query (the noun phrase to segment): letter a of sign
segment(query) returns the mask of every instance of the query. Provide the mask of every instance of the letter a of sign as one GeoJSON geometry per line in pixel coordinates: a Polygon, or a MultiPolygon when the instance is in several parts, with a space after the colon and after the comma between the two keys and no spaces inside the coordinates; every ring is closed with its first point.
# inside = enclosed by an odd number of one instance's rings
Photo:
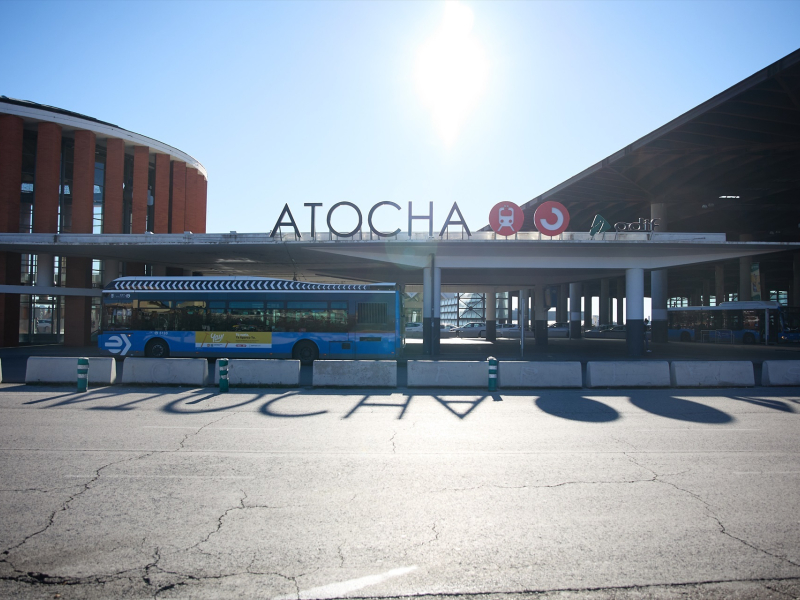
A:
{"type": "Polygon", "coordinates": [[[465,229],[468,236],[471,236],[471,233],[464,219],[456,202],[454,202],[453,206],[450,211],[446,220],[440,232],[440,237],[443,237],[444,233],[449,225],[462,225],[465,229]],[[454,212],[458,213],[459,220],[453,221],[451,219],[454,212]]]}
{"type": "Polygon", "coordinates": [[[297,226],[294,220],[291,212],[287,203],[284,207],[269,237],[274,237],[277,233],[281,232],[280,227],[285,226],[292,226],[294,230],[297,237],[300,239],[301,235],[297,226]],[[283,222],[284,215],[288,215],[289,221],[287,222],[283,222]]]}

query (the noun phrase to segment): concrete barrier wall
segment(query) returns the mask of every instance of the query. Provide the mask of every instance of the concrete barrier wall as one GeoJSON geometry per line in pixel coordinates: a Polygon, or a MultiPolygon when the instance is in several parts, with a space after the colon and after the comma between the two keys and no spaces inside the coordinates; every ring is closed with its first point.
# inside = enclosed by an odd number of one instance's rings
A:
{"type": "Polygon", "coordinates": [[[488,361],[407,361],[407,386],[413,387],[488,388],[488,361]]]}
{"type": "Polygon", "coordinates": [[[143,358],[129,357],[124,360],[122,380],[122,384],[147,384],[180,385],[202,386],[206,385],[208,373],[208,363],[206,359],[183,358],[143,358]]]}
{"type": "MultiPolygon", "coordinates": [[[[29,383],[68,383],[77,384],[77,357],[29,357],[27,361],[25,381],[29,383]]],[[[89,383],[109,385],[116,383],[116,366],[114,358],[106,357],[90,357],[89,362],[89,368],[88,379],[89,383]]]]}
{"type": "Polygon", "coordinates": [[[344,360],[340,361],[332,360],[318,361],[313,362],[313,387],[397,387],[397,361],[370,360],[358,361],[344,360]]]}
{"type": "Polygon", "coordinates": [[[754,386],[754,374],[752,362],[748,361],[672,361],[670,368],[670,376],[672,385],[676,387],[722,387],[731,386],[735,387],[748,386],[754,386]]]}
{"type": "Polygon", "coordinates": [[[764,361],[762,365],[762,386],[800,386],[800,361],[790,361],[764,361]]]}
{"type": "MultiPolygon", "coordinates": [[[[228,374],[230,386],[299,386],[300,380],[300,360],[248,359],[229,359],[228,374]]],[[[219,358],[214,365],[214,384],[219,385],[219,358]]]]}
{"type": "Polygon", "coordinates": [[[499,387],[506,389],[511,388],[582,388],[582,371],[580,362],[533,362],[511,361],[499,361],[499,387]]]}
{"type": "Polygon", "coordinates": [[[664,361],[591,361],[587,363],[586,384],[588,388],[616,388],[639,387],[670,387],[670,370],[669,363],[664,361]]]}

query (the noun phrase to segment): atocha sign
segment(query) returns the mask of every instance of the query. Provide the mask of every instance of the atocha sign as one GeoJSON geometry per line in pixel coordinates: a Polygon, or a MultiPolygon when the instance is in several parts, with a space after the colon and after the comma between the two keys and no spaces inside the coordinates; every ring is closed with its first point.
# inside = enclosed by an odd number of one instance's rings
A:
{"type": "MultiPolygon", "coordinates": [[[[343,201],[333,205],[327,212],[327,223],[329,231],[339,237],[345,238],[352,237],[361,231],[364,219],[361,210],[351,202],[343,201]],[[332,216],[336,210],[346,207],[355,212],[358,221],[353,230],[346,232],[337,231],[332,224],[332,216]]],[[[539,206],[534,215],[534,221],[537,228],[543,235],[556,236],[564,232],[569,224],[569,213],[563,205],[557,202],[548,201],[539,206]]],[[[514,235],[521,230],[524,220],[524,213],[518,205],[510,202],[501,202],[494,206],[490,212],[489,218],[491,228],[498,234],[506,237],[514,235]]],[[[402,206],[392,201],[382,201],[372,206],[367,217],[367,223],[371,232],[378,237],[393,237],[400,233],[400,227],[390,232],[379,231],[372,221],[377,210],[385,206],[400,211],[402,206]]],[[[428,213],[414,214],[413,209],[413,202],[408,202],[408,234],[411,235],[413,221],[418,220],[428,221],[428,235],[433,238],[433,227],[434,213],[433,202],[429,202],[428,213]]],[[[271,234],[271,238],[280,233],[282,227],[292,227],[297,237],[302,237],[288,204],[286,204],[280,214],[271,234]]],[[[442,238],[450,225],[461,225],[470,237],[471,232],[456,202],[454,202],[438,236],[442,238]]],[[[324,205],[321,203],[304,203],[310,209],[311,237],[315,237],[316,229],[316,209],[324,205]]]]}
{"type": "MultiPolygon", "coordinates": [[[[354,203],[343,201],[335,204],[328,210],[326,219],[329,231],[340,238],[353,237],[361,231],[364,219],[361,210],[354,203]],[[357,225],[350,232],[339,232],[332,224],[332,216],[336,210],[346,208],[354,211],[357,218],[357,225]]],[[[555,201],[546,201],[539,205],[534,214],[534,225],[541,234],[552,237],[557,236],[566,231],[570,221],[570,215],[565,206],[555,201]]],[[[496,234],[506,237],[512,236],[521,231],[525,218],[523,210],[513,202],[500,202],[491,209],[489,215],[489,225],[496,234]]],[[[391,201],[381,201],[372,206],[367,217],[367,222],[370,232],[378,237],[394,237],[400,233],[400,227],[390,232],[384,232],[377,229],[372,221],[377,210],[383,207],[390,207],[398,211],[402,210],[400,205],[391,201]]],[[[433,238],[433,227],[434,213],[433,202],[429,202],[428,213],[415,214],[413,210],[413,202],[408,202],[408,233],[411,237],[413,221],[417,220],[428,221],[428,235],[433,238]]],[[[283,208],[270,235],[273,237],[281,232],[281,227],[292,227],[297,237],[302,237],[288,203],[283,208]]],[[[439,233],[442,238],[450,225],[461,225],[470,237],[471,232],[456,202],[454,202],[439,233]]],[[[655,220],[650,221],[639,219],[639,223],[616,223],[614,227],[618,231],[652,231],[656,224],[655,220]]],[[[611,230],[611,225],[600,215],[596,215],[591,230],[592,238],[597,233],[611,230]]],[[[316,209],[322,207],[323,203],[304,203],[310,209],[311,237],[316,236],[316,209]]]]}

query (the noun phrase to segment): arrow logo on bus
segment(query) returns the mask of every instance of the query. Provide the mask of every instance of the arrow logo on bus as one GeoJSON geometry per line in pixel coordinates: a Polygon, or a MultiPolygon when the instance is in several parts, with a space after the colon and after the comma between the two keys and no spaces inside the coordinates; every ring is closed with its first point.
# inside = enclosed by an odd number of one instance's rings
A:
{"type": "Polygon", "coordinates": [[[119,354],[124,357],[131,347],[131,343],[127,336],[121,335],[115,335],[110,337],[106,340],[105,349],[114,354],[119,354]]]}

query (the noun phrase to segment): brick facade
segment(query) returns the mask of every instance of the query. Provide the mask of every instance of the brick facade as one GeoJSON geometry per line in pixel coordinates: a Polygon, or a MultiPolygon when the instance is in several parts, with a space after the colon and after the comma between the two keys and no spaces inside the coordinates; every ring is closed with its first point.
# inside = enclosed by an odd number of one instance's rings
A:
{"type": "Polygon", "coordinates": [[[72,216],[71,233],[92,233],[93,227],[94,180],[96,137],[94,133],[89,131],[76,131],[74,135],[74,155],[72,201],[72,216]]]}
{"type": "Polygon", "coordinates": [[[23,120],[19,117],[11,115],[0,115],[0,233],[15,233],[19,232],[20,206],[20,191],[22,175],[23,130],[24,124],[23,120]]]}
{"type": "Polygon", "coordinates": [[[103,223],[103,233],[116,234],[122,233],[123,209],[124,152],[124,140],[109,138],[106,143],[107,154],[106,158],[104,196],[103,223]]]}
{"type": "Polygon", "coordinates": [[[34,189],[34,204],[33,233],[58,233],[59,192],[61,169],[61,154],[62,128],[57,124],[46,122],[40,122],[38,128],[35,180],[34,189]]]}
{"type": "Polygon", "coordinates": [[[172,161],[171,196],[170,229],[170,233],[183,233],[185,222],[185,201],[186,179],[186,163],[181,161],[172,161]]]}
{"type": "Polygon", "coordinates": [[[154,212],[154,233],[169,233],[170,189],[170,179],[171,161],[169,155],[163,154],[157,154],[155,168],[154,212]]]}
{"type": "Polygon", "coordinates": [[[186,173],[186,195],[185,208],[184,231],[188,231],[197,232],[196,221],[198,214],[198,208],[197,204],[198,198],[198,170],[187,166],[186,173]]]}
{"type": "Polygon", "coordinates": [[[132,228],[131,233],[138,234],[146,233],[148,189],[149,161],[149,148],[145,146],[135,146],[134,153],[133,184],[132,197],[132,228]]]}

